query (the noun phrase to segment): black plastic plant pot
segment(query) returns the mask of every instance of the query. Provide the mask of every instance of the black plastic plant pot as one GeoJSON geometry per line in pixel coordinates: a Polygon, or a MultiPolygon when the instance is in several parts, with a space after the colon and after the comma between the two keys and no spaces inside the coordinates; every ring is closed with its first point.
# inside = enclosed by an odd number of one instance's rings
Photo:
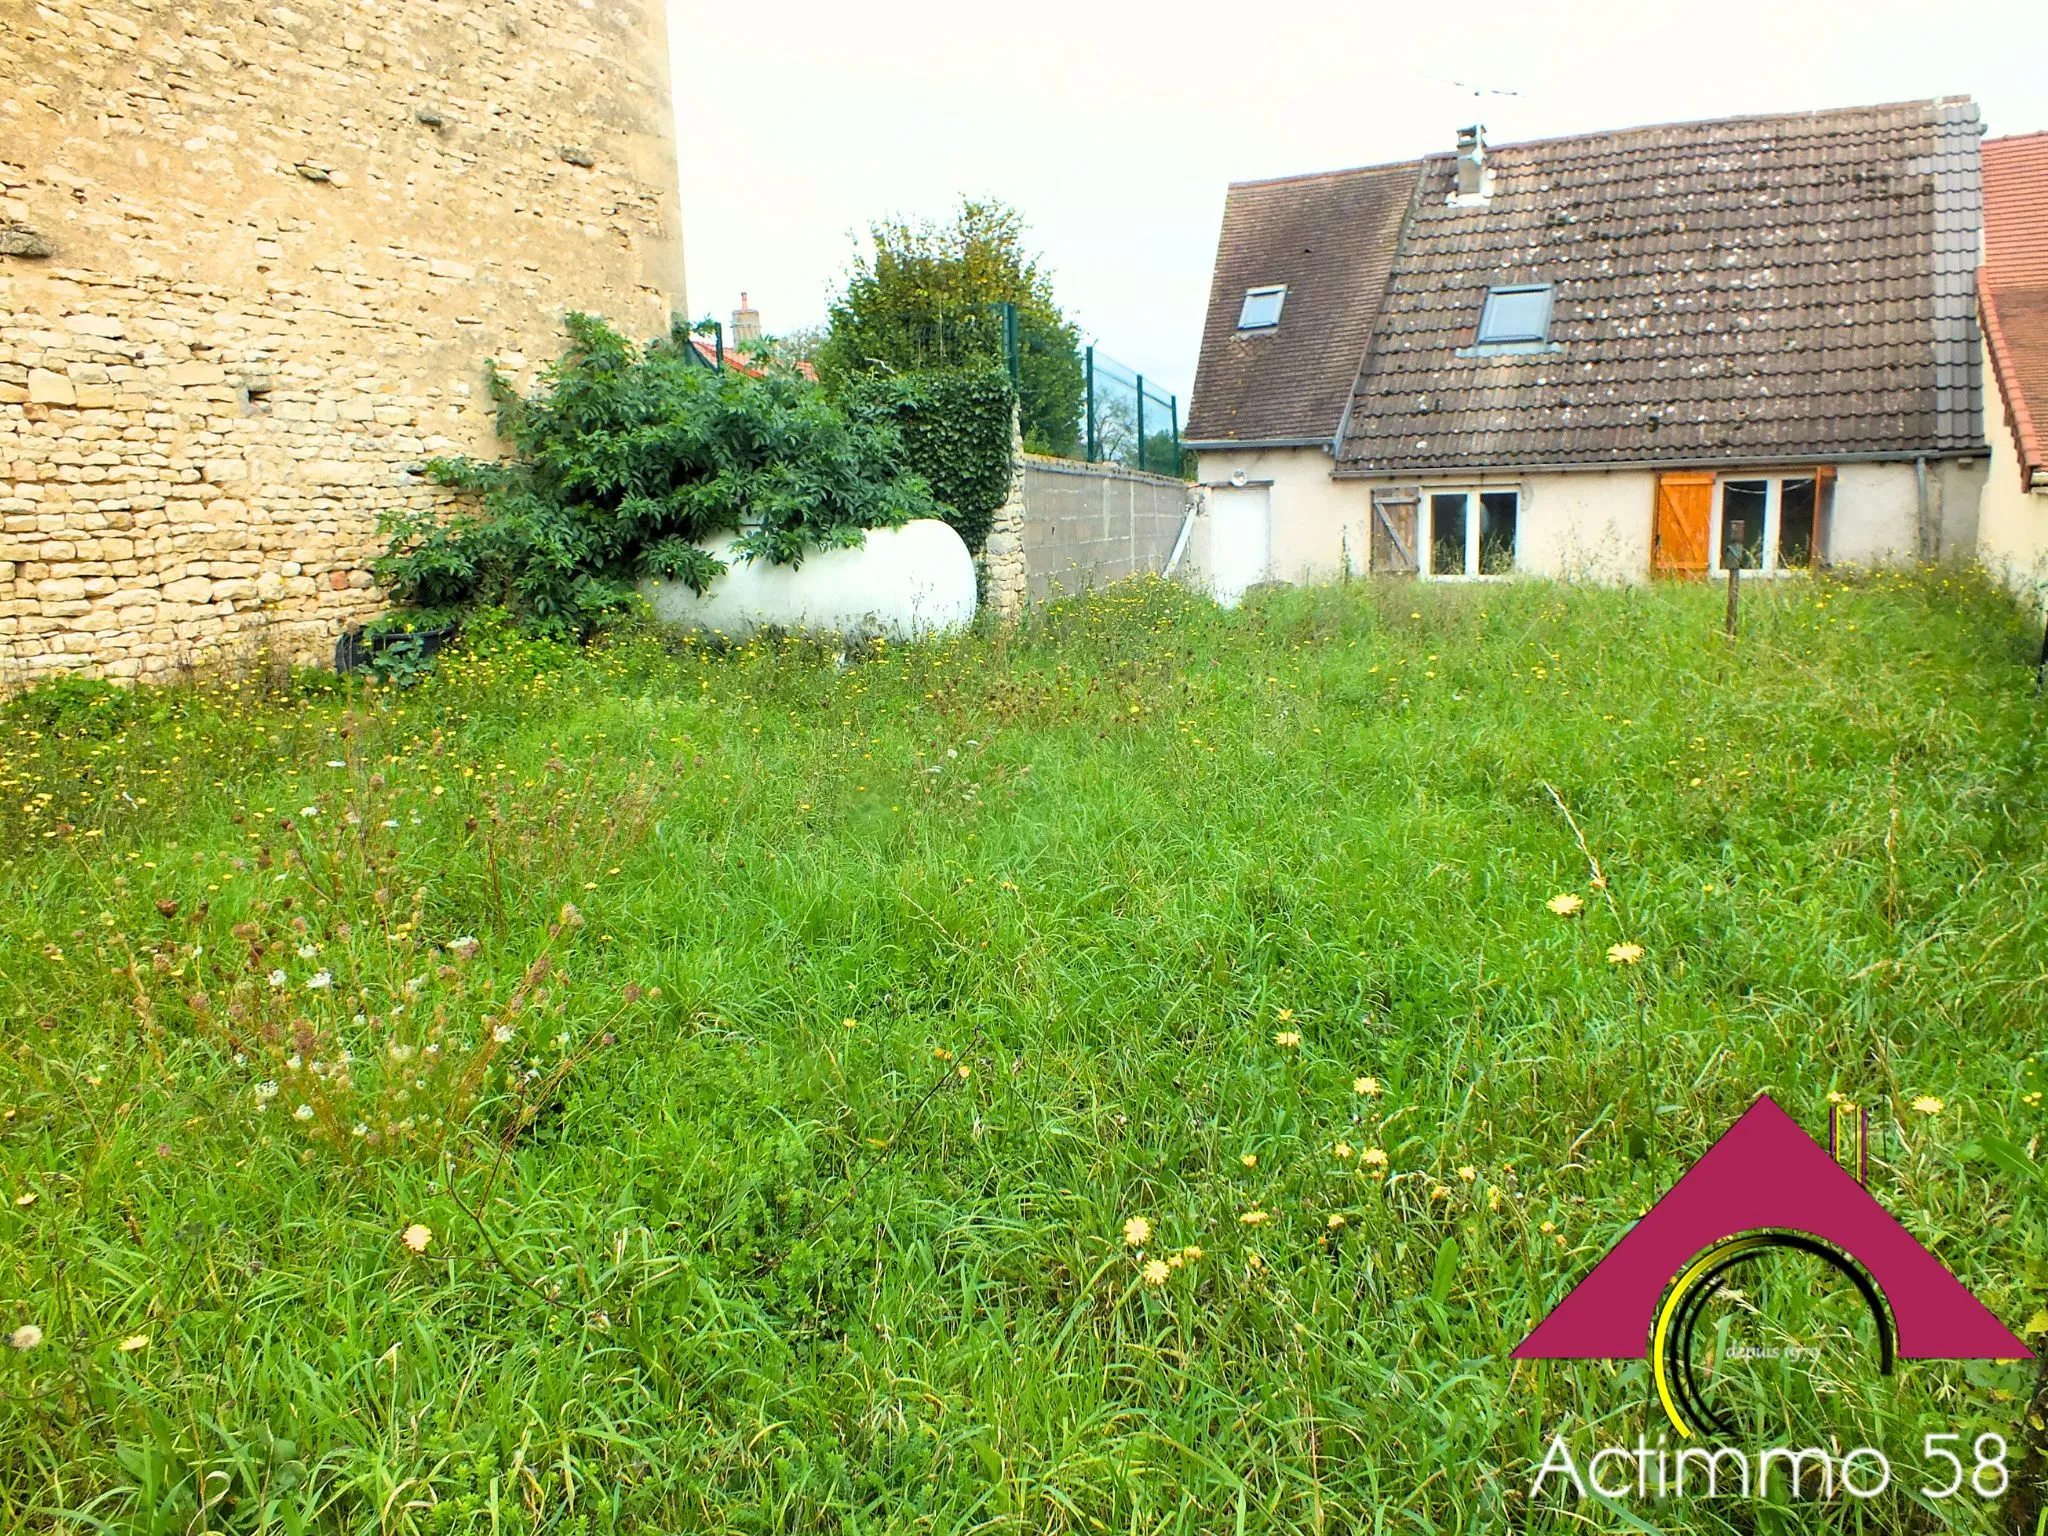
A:
{"type": "Polygon", "coordinates": [[[395,649],[421,662],[431,659],[456,635],[457,627],[452,623],[431,628],[412,630],[346,631],[336,641],[334,666],[337,673],[345,674],[374,667],[381,656],[395,649]]]}

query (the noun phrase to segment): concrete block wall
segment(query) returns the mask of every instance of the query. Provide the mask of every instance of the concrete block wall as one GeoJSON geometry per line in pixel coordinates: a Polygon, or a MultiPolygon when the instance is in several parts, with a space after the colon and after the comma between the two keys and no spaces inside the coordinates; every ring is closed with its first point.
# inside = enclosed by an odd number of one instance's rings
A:
{"type": "Polygon", "coordinates": [[[369,574],[379,515],[441,496],[413,471],[432,454],[495,449],[483,364],[493,356],[521,383],[561,351],[563,312],[598,312],[635,337],[659,335],[685,300],[663,4],[646,0],[293,0],[288,6],[218,0],[0,0],[0,279],[0,691],[61,671],[155,679],[268,644],[298,661],[329,657],[335,634],[381,606],[369,574]]]}
{"type": "Polygon", "coordinates": [[[1177,479],[1129,470],[1113,464],[1094,464],[1024,455],[1021,492],[1024,571],[1029,601],[1041,602],[1058,592],[1070,593],[1134,576],[1163,571],[1188,511],[1192,487],[1177,479]]]}

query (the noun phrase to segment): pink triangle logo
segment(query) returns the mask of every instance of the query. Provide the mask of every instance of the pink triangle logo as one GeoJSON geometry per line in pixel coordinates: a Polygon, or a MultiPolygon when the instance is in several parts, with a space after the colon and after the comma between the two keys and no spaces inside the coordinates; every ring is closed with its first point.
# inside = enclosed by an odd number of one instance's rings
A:
{"type": "Polygon", "coordinates": [[[1653,1353],[1683,1282],[1700,1272],[1710,1251],[1734,1251],[1749,1234],[1785,1234],[1785,1244],[1821,1254],[1853,1277],[1879,1315],[1888,1363],[1893,1338],[1901,1358],[2020,1360],[2032,1352],[1767,1095],[1760,1098],[1513,1351],[1513,1359],[1642,1358],[1653,1353]]]}

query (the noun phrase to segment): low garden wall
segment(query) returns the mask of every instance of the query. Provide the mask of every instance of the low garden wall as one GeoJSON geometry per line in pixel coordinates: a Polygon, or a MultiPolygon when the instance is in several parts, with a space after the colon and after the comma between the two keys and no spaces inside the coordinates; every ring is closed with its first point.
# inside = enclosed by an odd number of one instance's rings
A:
{"type": "Polygon", "coordinates": [[[999,612],[1011,617],[1027,603],[1165,569],[1185,519],[1193,489],[1182,480],[1105,463],[1093,464],[1025,454],[1009,503],[997,515],[988,544],[990,600],[999,612]]]}

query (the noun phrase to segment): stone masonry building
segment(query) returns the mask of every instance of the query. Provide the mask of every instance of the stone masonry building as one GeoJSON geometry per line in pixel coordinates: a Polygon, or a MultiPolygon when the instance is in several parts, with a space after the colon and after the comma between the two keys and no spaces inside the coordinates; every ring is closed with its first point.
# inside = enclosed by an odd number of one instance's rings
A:
{"type": "Polygon", "coordinates": [[[380,606],[367,566],[379,549],[378,514],[443,496],[416,472],[433,454],[493,449],[485,359],[523,381],[561,350],[564,311],[597,312],[639,339],[661,334],[684,307],[680,223],[663,3],[649,0],[0,0],[0,693],[63,670],[152,680],[269,651],[305,662],[329,656],[336,635],[380,606]]]}

